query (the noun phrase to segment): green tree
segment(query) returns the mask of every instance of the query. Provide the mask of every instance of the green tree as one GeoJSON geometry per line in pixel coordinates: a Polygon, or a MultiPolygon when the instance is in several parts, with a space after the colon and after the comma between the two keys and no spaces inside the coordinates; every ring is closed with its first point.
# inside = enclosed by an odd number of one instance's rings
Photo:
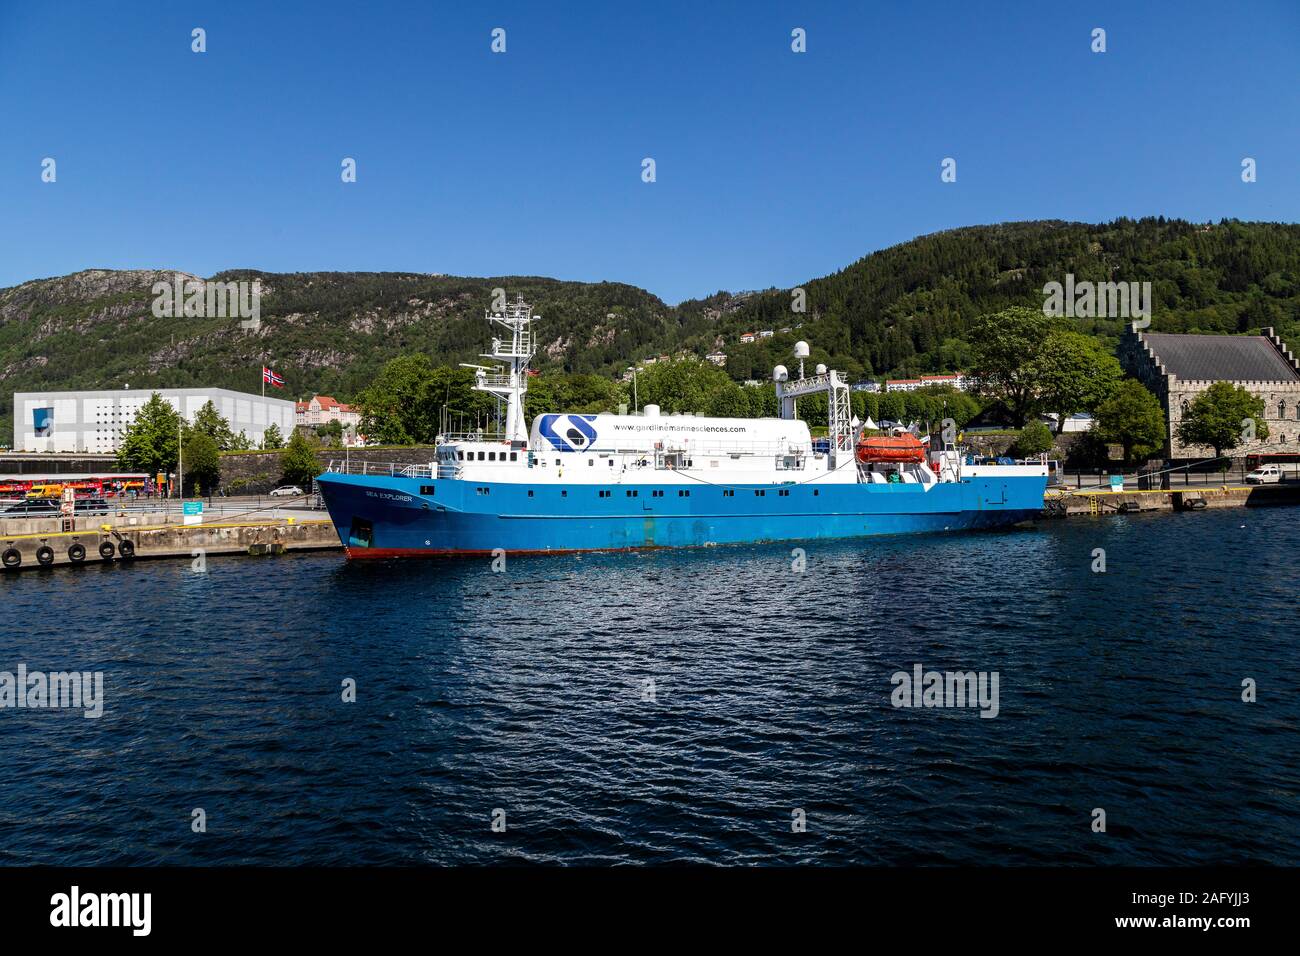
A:
{"type": "Polygon", "coordinates": [[[716,417],[737,418],[750,418],[750,402],[742,387],[726,379],[710,395],[704,410],[707,415],[716,417]]]}
{"type": "Polygon", "coordinates": [[[317,436],[322,439],[327,448],[342,448],[343,425],[340,421],[334,420],[317,426],[315,430],[317,436]]]}
{"type": "Polygon", "coordinates": [[[658,362],[638,374],[638,393],[641,405],[658,404],[664,413],[683,412],[702,414],[708,406],[711,395],[731,381],[726,373],[710,363],[694,359],[684,359],[676,361],[658,362]]]}
{"type": "Polygon", "coordinates": [[[445,415],[452,431],[471,431],[480,427],[490,427],[496,408],[495,400],[488,394],[474,390],[474,370],[432,365],[425,354],[402,355],[388,362],[369,386],[360,393],[357,403],[362,413],[362,431],[371,442],[403,445],[432,443],[441,431],[445,415]]]}
{"type": "Polygon", "coordinates": [[[896,392],[881,394],[878,408],[879,414],[877,421],[883,420],[898,421],[905,417],[906,407],[904,393],[896,392]]]}
{"type": "Polygon", "coordinates": [[[213,402],[209,400],[202,407],[195,416],[191,429],[204,434],[213,440],[219,450],[230,450],[236,447],[237,439],[231,429],[228,421],[220,415],[213,402]]]}
{"type": "Polygon", "coordinates": [[[1215,458],[1221,458],[1224,452],[1233,450],[1246,440],[1249,428],[1253,425],[1255,439],[1266,439],[1269,433],[1264,417],[1264,401],[1244,388],[1225,381],[1214,383],[1193,401],[1177,427],[1177,437],[1184,445],[1207,445],[1214,449],[1215,458]]]}
{"type": "Polygon", "coordinates": [[[1040,356],[1050,332],[1051,323],[1041,310],[1016,306],[983,317],[974,324],[971,335],[978,392],[1002,403],[1007,409],[1017,427],[1024,426],[1037,401],[1037,384],[1033,365],[1040,356]]]}
{"type": "Polygon", "coordinates": [[[300,432],[295,430],[281,456],[281,470],[286,481],[306,488],[313,479],[323,471],[312,446],[300,432]]]}
{"type": "Polygon", "coordinates": [[[1019,431],[1010,451],[1014,457],[1025,458],[1041,454],[1052,449],[1054,445],[1054,440],[1051,430],[1043,423],[1035,421],[1027,424],[1019,431]]]}
{"type": "Polygon", "coordinates": [[[1037,357],[1029,363],[1028,372],[1040,407],[1045,411],[1055,413],[1057,417],[1057,434],[1061,432],[1068,417],[1078,411],[1092,411],[1110,395],[1122,377],[1122,370],[1117,360],[1103,349],[1096,339],[1074,331],[1054,331],[1047,336],[1037,357]]]}
{"type": "Polygon", "coordinates": [[[1162,448],[1166,435],[1166,422],[1162,408],[1157,397],[1134,378],[1121,381],[1109,398],[1100,403],[1095,410],[1094,432],[1102,441],[1122,445],[1126,464],[1146,458],[1162,448]]]}
{"type": "Polygon", "coordinates": [[[268,426],[263,435],[262,446],[265,449],[281,449],[284,445],[284,439],[277,425],[273,424],[268,426]]]}
{"type": "Polygon", "coordinates": [[[185,481],[199,494],[211,493],[220,482],[220,456],[216,441],[205,432],[192,428],[187,435],[183,447],[184,453],[183,464],[185,481]]]}
{"type": "Polygon", "coordinates": [[[742,392],[747,401],[748,407],[747,417],[753,418],[768,417],[776,417],[778,411],[774,385],[770,383],[761,383],[756,385],[742,386],[742,392]]]}
{"type": "Polygon", "coordinates": [[[145,472],[151,475],[172,470],[177,462],[180,434],[180,417],[172,405],[155,392],[137,413],[132,423],[126,430],[119,445],[117,456],[118,466],[126,471],[145,472]]]}

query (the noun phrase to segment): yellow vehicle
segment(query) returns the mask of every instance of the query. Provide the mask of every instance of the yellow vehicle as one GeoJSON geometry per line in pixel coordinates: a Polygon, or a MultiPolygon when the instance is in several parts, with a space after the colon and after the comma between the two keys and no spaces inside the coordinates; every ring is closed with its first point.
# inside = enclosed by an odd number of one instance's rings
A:
{"type": "Polygon", "coordinates": [[[62,496],[63,488],[63,483],[47,483],[45,484],[35,484],[27,491],[26,496],[27,500],[36,499],[48,499],[46,498],[58,499],[62,496]]]}

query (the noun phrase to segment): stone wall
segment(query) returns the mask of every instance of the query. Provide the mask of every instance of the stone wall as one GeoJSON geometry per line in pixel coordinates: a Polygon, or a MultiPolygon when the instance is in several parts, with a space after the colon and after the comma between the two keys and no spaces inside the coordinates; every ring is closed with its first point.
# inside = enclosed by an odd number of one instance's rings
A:
{"type": "MultiPolygon", "coordinates": [[[[1271,453],[1300,454],[1300,383],[1234,382],[1256,396],[1264,399],[1264,419],[1268,427],[1268,437],[1242,443],[1231,452],[1231,456],[1239,457],[1260,451],[1271,453]]],[[[1184,381],[1170,375],[1166,410],[1170,431],[1170,456],[1174,458],[1208,458],[1213,456],[1213,449],[1207,446],[1186,446],[1176,439],[1176,428],[1194,400],[1214,383],[1207,381],[1184,381]]]]}
{"type": "MultiPolygon", "coordinates": [[[[284,483],[281,467],[281,451],[222,454],[221,459],[221,487],[229,494],[263,494],[284,483]]],[[[342,462],[346,457],[349,462],[372,462],[380,465],[395,464],[429,464],[435,455],[433,446],[411,446],[352,449],[346,452],[342,449],[318,449],[316,455],[323,471],[331,461],[342,462]]]]}

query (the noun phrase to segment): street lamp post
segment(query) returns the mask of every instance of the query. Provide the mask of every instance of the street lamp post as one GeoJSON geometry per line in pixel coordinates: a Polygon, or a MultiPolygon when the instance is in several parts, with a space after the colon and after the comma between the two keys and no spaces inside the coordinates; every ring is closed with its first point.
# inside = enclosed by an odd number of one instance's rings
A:
{"type": "Polygon", "coordinates": [[[183,434],[182,430],[183,422],[183,417],[178,416],[178,455],[177,478],[177,499],[182,498],[181,489],[183,485],[183,434]]]}

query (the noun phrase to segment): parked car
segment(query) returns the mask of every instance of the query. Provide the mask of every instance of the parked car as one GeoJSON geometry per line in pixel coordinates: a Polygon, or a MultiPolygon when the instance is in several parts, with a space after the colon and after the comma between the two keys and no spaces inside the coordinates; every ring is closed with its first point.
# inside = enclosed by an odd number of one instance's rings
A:
{"type": "Polygon", "coordinates": [[[302,496],[304,493],[300,487],[293,485],[279,487],[268,493],[273,497],[296,496],[302,496]]]}
{"type": "Polygon", "coordinates": [[[106,515],[110,513],[110,507],[108,501],[102,497],[94,497],[90,498],[80,499],[75,502],[75,512],[79,514],[106,515]]]}
{"type": "Polygon", "coordinates": [[[1282,478],[1282,471],[1279,465],[1273,464],[1271,465],[1265,465],[1258,468],[1246,475],[1245,481],[1249,484],[1254,484],[1279,483],[1282,478]]]}

